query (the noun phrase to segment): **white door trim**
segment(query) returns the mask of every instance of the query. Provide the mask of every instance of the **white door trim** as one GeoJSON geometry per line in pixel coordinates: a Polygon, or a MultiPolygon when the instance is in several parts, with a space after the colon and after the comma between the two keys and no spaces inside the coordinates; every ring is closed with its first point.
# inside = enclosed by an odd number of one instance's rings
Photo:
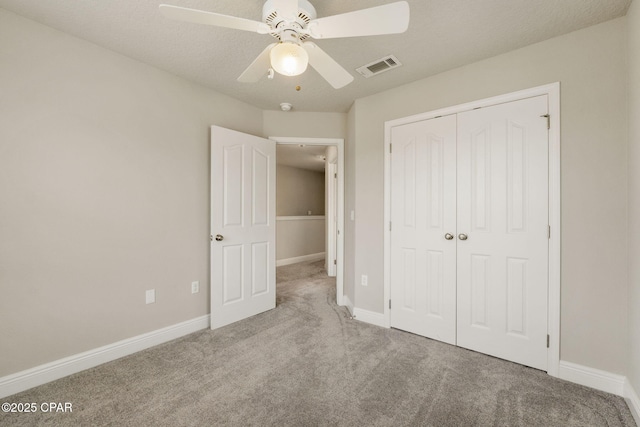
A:
{"type": "Polygon", "coordinates": [[[475,109],[542,95],[548,95],[550,121],[549,140],[549,220],[551,228],[551,234],[549,242],[549,289],[548,312],[548,333],[550,337],[548,356],[548,374],[555,377],[559,376],[560,352],[560,315],[561,221],[560,166],[560,82],[550,84],[437,110],[385,122],[384,149],[384,294],[384,325],[390,328],[390,312],[389,308],[390,288],[390,235],[389,224],[391,217],[390,192],[391,188],[390,171],[390,157],[391,131],[393,127],[446,115],[454,114],[475,109]]]}
{"type": "Polygon", "coordinates": [[[337,273],[337,261],[335,265],[333,260],[337,260],[337,204],[337,179],[333,175],[337,176],[337,157],[335,162],[326,164],[325,177],[325,213],[326,221],[325,225],[326,235],[326,266],[327,272],[330,277],[335,277],[337,273]]]}
{"type": "Polygon", "coordinates": [[[337,216],[338,227],[337,246],[336,300],[338,305],[344,305],[343,277],[344,275],[344,264],[343,260],[344,254],[344,139],[332,138],[310,138],[288,137],[272,137],[268,138],[273,140],[278,144],[285,144],[289,145],[298,144],[328,146],[332,145],[337,147],[338,153],[337,163],[338,167],[337,216]]]}

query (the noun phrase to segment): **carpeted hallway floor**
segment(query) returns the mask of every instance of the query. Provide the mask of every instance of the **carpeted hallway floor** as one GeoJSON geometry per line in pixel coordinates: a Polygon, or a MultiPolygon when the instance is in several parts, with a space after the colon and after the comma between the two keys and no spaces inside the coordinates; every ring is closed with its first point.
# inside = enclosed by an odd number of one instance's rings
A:
{"type": "Polygon", "coordinates": [[[73,413],[0,414],[0,426],[32,426],[41,425],[70,426],[343,426],[635,426],[634,421],[622,398],[553,378],[542,372],[393,329],[389,330],[349,319],[347,309],[335,305],[335,282],[324,274],[321,261],[278,267],[277,309],[214,331],[204,330],[171,342],[1,400],[5,402],[73,402],[73,413]]]}

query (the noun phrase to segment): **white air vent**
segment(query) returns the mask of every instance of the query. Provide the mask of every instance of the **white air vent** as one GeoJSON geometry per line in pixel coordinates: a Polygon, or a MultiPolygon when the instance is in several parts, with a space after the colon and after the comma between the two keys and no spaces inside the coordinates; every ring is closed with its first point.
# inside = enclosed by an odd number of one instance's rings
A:
{"type": "Polygon", "coordinates": [[[395,56],[391,55],[380,59],[358,68],[357,71],[364,77],[368,78],[400,66],[402,65],[395,56]]]}

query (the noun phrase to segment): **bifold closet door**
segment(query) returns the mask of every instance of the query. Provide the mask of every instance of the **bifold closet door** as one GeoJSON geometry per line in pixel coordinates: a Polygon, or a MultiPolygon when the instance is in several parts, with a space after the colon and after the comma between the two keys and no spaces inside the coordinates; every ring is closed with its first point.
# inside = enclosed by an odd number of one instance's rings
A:
{"type": "Polygon", "coordinates": [[[452,344],[456,343],[456,241],[454,237],[456,224],[456,115],[451,115],[392,128],[393,151],[391,159],[391,219],[392,223],[391,244],[391,326],[452,344]]]}
{"type": "Polygon", "coordinates": [[[548,243],[548,131],[546,118],[541,116],[547,114],[547,96],[545,95],[458,114],[457,247],[457,345],[543,370],[547,368],[548,243]]]}

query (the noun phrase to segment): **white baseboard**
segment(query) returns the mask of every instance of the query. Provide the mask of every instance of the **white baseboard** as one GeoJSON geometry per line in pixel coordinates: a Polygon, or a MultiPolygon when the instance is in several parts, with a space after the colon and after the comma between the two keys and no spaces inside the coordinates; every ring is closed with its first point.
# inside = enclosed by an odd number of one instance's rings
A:
{"type": "Polygon", "coordinates": [[[625,392],[624,396],[628,406],[635,420],[637,425],[640,426],[640,398],[628,380],[625,383],[625,392]]]}
{"type": "Polygon", "coordinates": [[[210,315],[207,315],[187,321],[91,350],[0,378],[0,399],[20,392],[111,361],[192,333],[210,327],[210,315]]]}
{"type": "Polygon", "coordinates": [[[630,383],[627,377],[620,375],[564,361],[560,361],[559,368],[559,378],[602,391],[614,394],[625,398],[626,403],[630,410],[637,425],[640,426],[640,399],[630,383]]]}
{"type": "Polygon", "coordinates": [[[342,306],[345,306],[348,310],[349,312],[353,317],[354,309],[353,305],[350,299],[347,295],[343,295],[342,300],[342,306]]]}
{"type": "Polygon", "coordinates": [[[316,261],[320,260],[325,259],[325,252],[318,253],[312,254],[296,257],[278,260],[276,262],[276,266],[283,266],[297,263],[307,261],[316,261]]]}
{"type": "Polygon", "coordinates": [[[562,379],[620,396],[624,396],[626,377],[619,375],[596,369],[564,361],[560,361],[559,368],[559,373],[558,377],[562,379]]]}
{"type": "Polygon", "coordinates": [[[370,311],[358,308],[353,308],[353,315],[355,319],[361,321],[378,326],[383,327],[387,327],[386,325],[385,318],[384,314],[370,311]]]}

